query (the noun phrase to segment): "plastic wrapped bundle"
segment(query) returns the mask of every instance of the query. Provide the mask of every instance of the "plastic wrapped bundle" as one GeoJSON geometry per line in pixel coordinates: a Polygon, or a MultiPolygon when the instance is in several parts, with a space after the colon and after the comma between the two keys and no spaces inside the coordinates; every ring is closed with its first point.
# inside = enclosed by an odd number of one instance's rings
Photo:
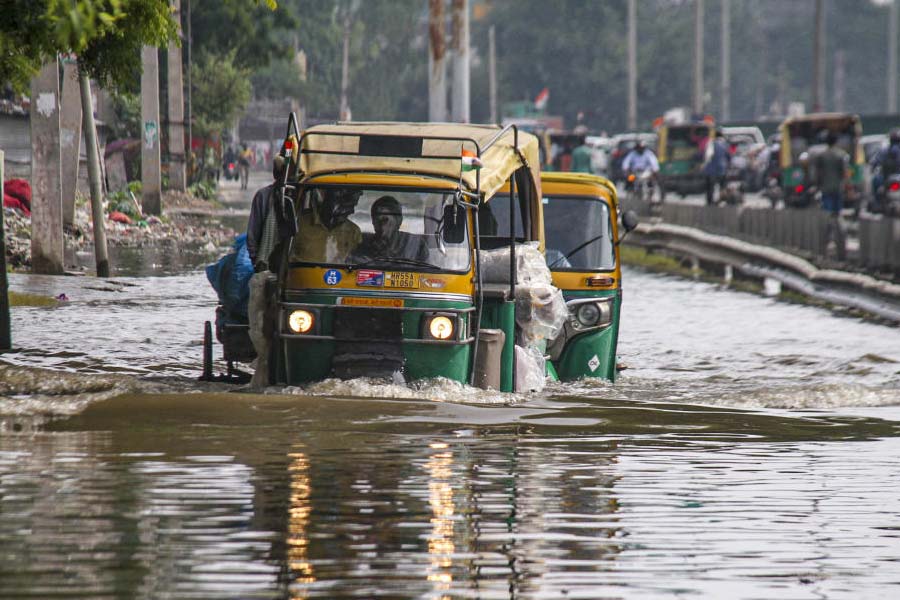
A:
{"type": "Polygon", "coordinates": [[[561,291],[551,285],[529,285],[516,287],[516,322],[520,331],[518,343],[529,347],[533,346],[543,350],[550,341],[556,338],[561,331],[568,317],[569,312],[561,291]]]}
{"type": "MultiPolygon", "coordinates": [[[[542,254],[538,249],[536,243],[516,244],[517,285],[551,285],[551,273],[542,254]]],[[[508,246],[494,250],[482,251],[481,258],[482,278],[485,283],[503,283],[508,284],[510,280],[510,250],[508,246]]]]}
{"type": "Polygon", "coordinates": [[[516,345],[515,350],[516,369],[515,380],[515,391],[520,393],[525,392],[538,392],[542,391],[546,384],[545,367],[545,360],[543,354],[535,348],[526,348],[516,345]]]}

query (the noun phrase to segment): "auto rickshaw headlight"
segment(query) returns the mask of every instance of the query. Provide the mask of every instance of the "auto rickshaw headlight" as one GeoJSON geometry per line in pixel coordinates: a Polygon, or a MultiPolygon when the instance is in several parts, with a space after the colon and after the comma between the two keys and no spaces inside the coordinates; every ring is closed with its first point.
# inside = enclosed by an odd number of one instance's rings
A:
{"type": "Polygon", "coordinates": [[[291,312],[288,318],[288,326],[293,333],[298,333],[300,334],[307,333],[312,330],[315,320],[313,313],[309,311],[300,309],[291,312]]]}
{"type": "Polygon", "coordinates": [[[576,318],[581,325],[585,327],[592,327],[597,324],[601,316],[601,312],[598,306],[593,303],[584,303],[579,306],[576,311],[576,318]]]}
{"type": "Polygon", "coordinates": [[[456,320],[455,316],[440,314],[433,314],[425,317],[423,331],[423,337],[444,341],[455,339],[456,327],[456,320]]]}

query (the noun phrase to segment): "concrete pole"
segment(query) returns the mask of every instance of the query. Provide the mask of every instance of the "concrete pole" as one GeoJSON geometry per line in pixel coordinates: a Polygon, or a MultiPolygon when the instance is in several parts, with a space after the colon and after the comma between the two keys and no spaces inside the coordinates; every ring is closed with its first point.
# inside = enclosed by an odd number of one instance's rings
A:
{"type": "Polygon", "coordinates": [[[491,25],[489,29],[489,84],[490,106],[490,123],[496,124],[499,123],[499,118],[497,102],[497,88],[496,65],[496,53],[495,26],[491,25]]]}
{"type": "Polygon", "coordinates": [[[31,82],[31,103],[30,116],[32,152],[31,177],[32,191],[32,236],[31,240],[32,262],[32,272],[39,274],[62,274],[64,270],[64,252],[61,191],[59,84],[58,59],[54,59],[43,67],[40,72],[31,82]]]}
{"type": "Polygon", "coordinates": [[[468,0],[452,0],[453,82],[451,91],[452,105],[452,121],[466,123],[470,122],[470,66],[469,53],[470,47],[469,24],[469,11],[468,0]]]}
{"type": "MultiPolygon", "coordinates": [[[[183,85],[182,66],[182,48],[173,40],[169,43],[167,60],[168,84],[168,119],[169,123],[168,148],[168,164],[169,188],[178,191],[186,191],[186,181],[185,142],[183,85]]],[[[180,10],[180,0],[171,0],[174,20],[178,25],[179,37],[182,37],[180,10]]]]}
{"type": "Polygon", "coordinates": [[[816,0],[815,9],[814,55],[813,82],[813,93],[812,112],[819,112],[824,111],[825,81],[825,30],[824,23],[825,19],[824,4],[824,0],[816,0]]]}
{"type": "Polygon", "coordinates": [[[433,122],[443,122],[448,120],[447,108],[446,66],[445,61],[446,47],[444,13],[444,0],[429,0],[429,120],[433,122]]]}
{"type": "Polygon", "coordinates": [[[186,56],[187,72],[186,103],[185,110],[187,134],[186,148],[187,156],[187,168],[188,180],[194,167],[193,163],[192,142],[192,43],[191,20],[191,0],[185,0],[185,34],[186,56]]]}
{"type": "Polygon", "coordinates": [[[628,0],[628,38],[627,42],[628,62],[628,93],[627,126],[628,130],[633,131],[637,129],[637,15],[636,0],[628,0]]]}
{"type": "Polygon", "coordinates": [[[74,222],[75,199],[78,177],[82,131],[82,108],[77,64],[75,60],[64,59],[60,128],[61,178],[63,227],[71,227],[74,222]]]}
{"type": "MultiPolygon", "coordinates": [[[[0,209],[0,352],[8,351],[12,349],[11,338],[11,332],[10,307],[8,289],[8,282],[6,258],[6,247],[5,232],[3,220],[3,216],[4,211],[0,209]]],[[[4,191],[3,187],[4,177],[4,152],[0,148],[0,199],[2,199],[4,191]]]]}
{"type": "Polygon", "coordinates": [[[693,96],[692,109],[694,113],[698,115],[702,114],[704,108],[703,104],[704,84],[703,86],[704,41],[703,37],[704,33],[703,25],[704,19],[704,7],[703,0],[694,0],[694,35],[693,96]]]}
{"type": "Polygon", "coordinates": [[[842,50],[837,50],[834,55],[833,95],[833,107],[835,111],[842,112],[846,110],[846,69],[845,52],[842,50]]]}
{"type": "Polygon", "coordinates": [[[348,94],[349,86],[349,47],[352,23],[352,14],[349,6],[344,13],[343,32],[342,67],[340,104],[339,121],[349,121],[351,117],[348,94]]]}
{"type": "Polygon", "coordinates": [[[141,146],[142,200],[142,210],[144,214],[161,215],[161,172],[160,165],[161,159],[159,117],[159,81],[157,47],[144,46],[142,50],[141,100],[142,114],[141,146]]]}
{"type": "Polygon", "coordinates": [[[730,30],[731,14],[730,8],[731,0],[722,0],[721,31],[721,113],[720,120],[726,122],[730,120],[731,86],[731,34],[730,30]]]}
{"type": "Polygon", "coordinates": [[[900,28],[898,28],[898,22],[900,22],[900,0],[892,0],[889,10],[888,45],[887,90],[887,112],[895,115],[898,111],[898,87],[897,83],[898,77],[898,35],[900,35],[900,28]]]}
{"type": "Polygon", "coordinates": [[[83,72],[80,76],[80,87],[88,170],[90,189],[95,257],[96,271],[98,277],[106,278],[110,276],[106,234],[105,233],[105,214],[103,208],[103,200],[101,183],[102,177],[100,168],[99,145],[97,139],[92,97],[89,77],[83,72]]]}

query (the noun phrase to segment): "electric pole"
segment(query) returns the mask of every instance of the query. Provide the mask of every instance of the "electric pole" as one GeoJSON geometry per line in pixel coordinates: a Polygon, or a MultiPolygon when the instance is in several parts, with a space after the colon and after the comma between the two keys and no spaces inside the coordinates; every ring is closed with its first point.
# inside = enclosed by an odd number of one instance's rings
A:
{"type": "Polygon", "coordinates": [[[444,8],[444,0],[429,0],[429,120],[433,122],[442,122],[447,121],[447,95],[445,58],[446,50],[444,8]]]}
{"type": "Polygon", "coordinates": [[[694,45],[693,102],[692,109],[695,115],[702,115],[704,106],[703,100],[704,88],[703,82],[704,42],[703,35],[704,7],[703,0],[694,0],[694,45]]]}
{"type": "Polygon", "coordinates": [[[900,35],[900,31],[898,31],[898,21],[900,21],[900,0],[892,0],[889,9],[888,48],[887,89],[887,112],[890,114],[896,114],[898,110],[897,94],[898,62],[898,35],[900,35]]]}
{"type": "Polygon", "coordinates": [[[141,137],[142,210],[144,214],[161,215],[161,159],[159,113],[159,89],[158,48],[151,46],[144,46],[142,50],[141,103],[142,126],[141,137]]]}
{"type": "Polygon", "coordinates": [[[452,0],[452,16],[453,82],[451,91],[452,105],[452,121],[466,123],[470,122],[470,71],[469,48],[470,44],[469,33],[469,11],[468,0],[452,0]]]}
{"type": "Polygon", "coordinates": [[[636,14],[636,4],[637,0],[628,0],[628,39],[627,43],[628,61],[628,93],[627,126],[628,130],[633,131],[637,129],[637,37],[636,14]]]}
{"type": "MultiPolygon", "coordinates": [[[[168,142],[169,188],[178,191],[186,190],[184,108],[182,66],[182,48],[174,41],[170,41],[168,48],[167,60],[168,70],[168,113],[169,129],[168,142]]],[[[178,28],[178,36],[182,37],[180,10],[180,0],[171,0],[173,15],[178,28]]]]}
{"type": "Polygon", "coordinates": [[[496,67],[496,53],[495,26],[491,25],[489,29],[489,85],[490,107],[490,122],[496,125],[499,121],[498,117],[497,94],[496,67]]]}
{"type": "Polygon", "coordinates": [[[825,84],[825,27],[824,0],[816,0],[815,9],[814,56],[813,83],[813,112],[821,112],[824,108],[825,84]]]}
{"type": "Polygon", "coordinates": [[[721,31],[721,104],[721,113],[720,120],[726,122],[730,120],[730,102],[731,88],[730,84],[731,76],[731,59],[730,8],[731,0],[722,0],[721,31]]]}

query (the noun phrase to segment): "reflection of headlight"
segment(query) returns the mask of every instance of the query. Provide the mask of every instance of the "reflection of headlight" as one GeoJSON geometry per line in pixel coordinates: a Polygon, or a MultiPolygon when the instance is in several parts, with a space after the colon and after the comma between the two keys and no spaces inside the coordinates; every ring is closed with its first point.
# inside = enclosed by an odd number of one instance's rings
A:
{"type": "Polygon", "coordinates": [[[592,303],[586,303],[579,306],[576,312],[576,317],[582,326],[589,327],[596,325],[600,317],[600,311],[597,305],[592,303]]]}
{"type": "Polygon", "coordinates": [[[422,331],[422,338],[446,341],[456,339],[457,320],[454,315],[440,314],[431,313],[424,316],[422,331]]]}
{"type": "Polygon", "coordinates": [[[306,310],[295,310],[289,315],[288,322],[289,328],[295,333],[306,333],[310,331],[314,323],[314,318],[312,313],[306,310]]]}

